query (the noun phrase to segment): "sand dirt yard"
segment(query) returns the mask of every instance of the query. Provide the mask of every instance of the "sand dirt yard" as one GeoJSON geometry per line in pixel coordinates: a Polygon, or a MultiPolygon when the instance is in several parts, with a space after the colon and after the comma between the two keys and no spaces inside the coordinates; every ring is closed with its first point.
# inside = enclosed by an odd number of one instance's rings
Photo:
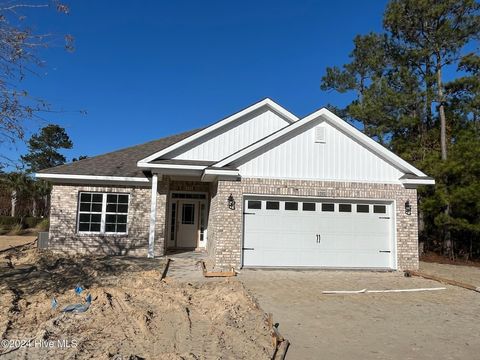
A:
{"type": "Polygon", "coordinates": [[[21,250],[15,249],[0,253],[0,335],[1,339],[0,358],[5,359],[243,359],[271,359],[274,351],[269,330],[265,321],[265,314],[258,307],[237,279],[224,279],[208,281],[179,281],[172,277],[160,280],[165,263],[165,259],[155,259],[119,257],[100,258],[78,257],[60,257],[47,252],[40,253],[34,248],[21,250]],[[59,312],[67,304],[82,303],[87,291],[92,294],[92,304],[86,312],[77,314],[59,312]],[[78,282],[87,290],[78,297],[73,290],[78,282]],[[51,310],[51,300],[54,295],[60,305],[56,310],[51,310]],[[21,347],[13,340],[25,340],[21,347]]]}
{"type": "MultiPolygon", "coordinates": [[[[272,312],[282,334],[291,341],[287,359],[456,359],[480,359],[480,293],[416,277],[406,278],[400,273],[307,270],[303,271],[287,270],[243,270],[239,278],[259,301],[260,305],[265,311],[272,312]],[[446,286],[447,290],[426,292],[341,295],[322,295],[323,290],[341,290],[427,288],[446,286]]],[[[458,281],[478,279],[479,269],[452,265],[422,264],[421,269],[445,277],[463,276],[458,281]]]]}
{"type": "Polygon", "coordinates": [[[3,250],[13,247],[33,242],[37,237],[38,236],[26,235],[17,236],[15,235],[2,235],[4,236],[0,236],[0,251],[3,250]]]}

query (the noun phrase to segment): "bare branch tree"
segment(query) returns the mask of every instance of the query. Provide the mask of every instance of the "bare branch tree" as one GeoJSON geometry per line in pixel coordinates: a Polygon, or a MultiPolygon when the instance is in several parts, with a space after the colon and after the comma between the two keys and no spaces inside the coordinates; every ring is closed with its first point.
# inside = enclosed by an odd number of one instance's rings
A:
{"type": "MultiPolygon", "coordinates": [[[[50,105],[43,99],[31,96],[28,90],[22,84],[28,75],[41,76],[35,71],[46,65],[39,55],[39,50],[52,46],[52,42],[60,36],[47,33],[35,33],[28,22],[26,15],[27,11],[51,10],[64,14],[68,14],[69,10],[68,6],[57,1],[45,2],[33,4],[26,2],[11,1],[0,5],[0,146],[6,143],[14,144],[18,141],[24,139],[27,125],[29,121],[42,118],[42,113],[52,111],[50,105]]],[[[65,47],[67,51],[73,51],[73,37],[69,35],[64,35],[65,47]]],[[[1,156],[0,163],[5,163],[6,157],[1,156]]]]}

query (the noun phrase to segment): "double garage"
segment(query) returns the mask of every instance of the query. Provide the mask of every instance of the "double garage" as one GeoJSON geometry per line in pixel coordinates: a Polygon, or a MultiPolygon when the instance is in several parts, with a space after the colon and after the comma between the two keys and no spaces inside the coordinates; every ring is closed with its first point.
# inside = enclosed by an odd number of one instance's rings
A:
{"type": "Polygon", "coordinates": [[[312,267],[396,269],[395,223],[393,201],[372,201],[328,199],[310,199],[246,197],[244,207],[243,267],[312,267]]]}

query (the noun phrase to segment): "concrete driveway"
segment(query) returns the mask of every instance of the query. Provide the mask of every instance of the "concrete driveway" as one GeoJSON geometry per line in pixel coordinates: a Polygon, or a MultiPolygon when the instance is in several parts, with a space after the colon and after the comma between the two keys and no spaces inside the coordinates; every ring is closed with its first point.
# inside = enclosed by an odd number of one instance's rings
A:
{"type": "Polygon", "coordinates": [[[266,312],[272,312],[282,334],[292,342],[286,359],[475,359],[480,355],[480,293],[446,285],[447,290],[422,292],[342,295],[323,295],[322,290],[337,290],[429,288],[445,286],[436,282],[419,278],[405,278],[402,273],[390,273],[354,271],[288,270],[243,270],[239,278],[257,299],[266,312]]]}

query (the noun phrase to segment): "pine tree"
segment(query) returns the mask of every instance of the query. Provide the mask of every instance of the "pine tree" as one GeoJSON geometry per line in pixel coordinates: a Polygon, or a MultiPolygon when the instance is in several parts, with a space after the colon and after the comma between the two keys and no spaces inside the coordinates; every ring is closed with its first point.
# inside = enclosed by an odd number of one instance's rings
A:
{"type": "Polygon", "coordinates": [[[21,156],[22,161],[28,166],[28,172],[36,172],[40,170],[64,164],[66,160],[65,156],[61,154],[58,150],[63,149],[71,149],[73,144],[65,130],[65,129],[57,125],[50,124],[41,129],[39,133],[32,136],[28,142],[29,153],[27,155],[21,156]]]}

